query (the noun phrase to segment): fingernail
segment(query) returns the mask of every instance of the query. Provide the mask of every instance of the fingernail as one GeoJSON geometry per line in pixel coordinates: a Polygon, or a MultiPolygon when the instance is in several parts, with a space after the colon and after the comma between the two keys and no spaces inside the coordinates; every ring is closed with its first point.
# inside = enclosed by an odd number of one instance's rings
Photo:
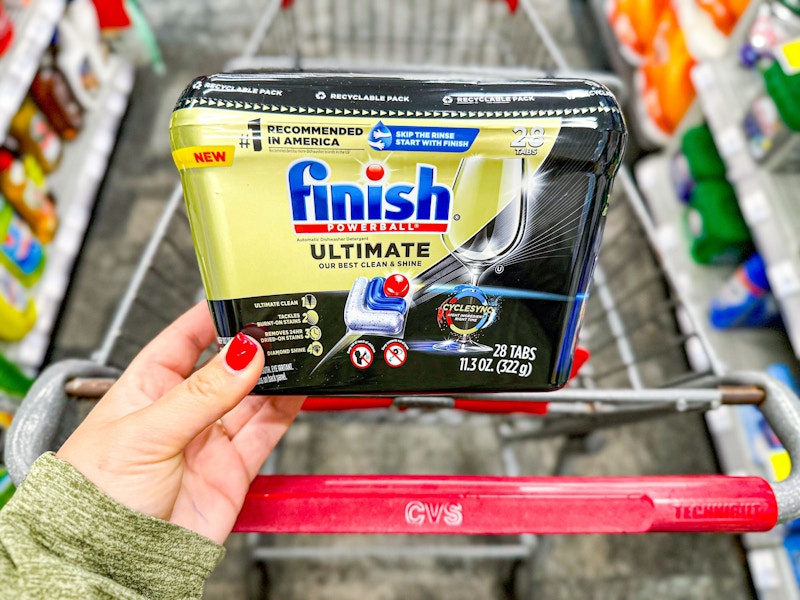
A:
{"type": "Polygon", "coordinates": [[[233,339],[229,345],[227,351],[225,358],[226,364],[235,371],[241,371],[252,361],[257,351],[257,344],[247,336],[240,332],[233,339]]]}

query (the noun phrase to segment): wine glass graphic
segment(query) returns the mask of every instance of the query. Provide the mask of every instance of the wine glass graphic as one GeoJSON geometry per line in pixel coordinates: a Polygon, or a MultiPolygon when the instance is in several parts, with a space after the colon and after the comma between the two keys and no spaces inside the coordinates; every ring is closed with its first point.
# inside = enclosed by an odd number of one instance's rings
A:
{"type": "MultiPolygon", "coordinates": [[[[442,235],[442,241],[451,254],[467,269],[470,275],[470,285],[457,287],[455,297],[470,297],[472,304],[485,299],[478,286],[480,278],[487,269],[518,247],[525,229],[527,212],[526,208],[527,196],[525,182],[528,164],[524,158],[500,158],[470,157],[461,161],[453,186],[453,215],[448,232],[442,235]]],[[[459,353],[488,352],[491,348],[474,341],[469,333],[458,333],[456,337],[435,345],[435,349],[459,353]]],[[[470,327],[455,327],[451,325],[452,330],[469,331],[470,327]]],[[[478,320],[477,329],[488,323],[478,320]]]]}

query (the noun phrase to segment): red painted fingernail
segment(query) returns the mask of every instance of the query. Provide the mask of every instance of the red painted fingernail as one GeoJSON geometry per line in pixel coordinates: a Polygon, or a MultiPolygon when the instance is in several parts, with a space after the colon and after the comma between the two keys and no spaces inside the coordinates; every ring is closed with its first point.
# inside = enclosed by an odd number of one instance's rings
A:
{"type": "Polygon", "coordinates": [[[225,358],[227,365],[235,371],[241,371],[252,361],[257,351],[257,344],[251,339],[240,332],[234,337],[229,346],[225,358]]]}

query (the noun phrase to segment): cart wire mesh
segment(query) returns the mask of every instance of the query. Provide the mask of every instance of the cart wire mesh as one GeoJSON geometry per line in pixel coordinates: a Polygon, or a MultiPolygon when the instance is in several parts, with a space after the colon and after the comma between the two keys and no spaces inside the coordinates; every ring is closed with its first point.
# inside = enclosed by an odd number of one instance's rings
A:
{"type": "Polygon", "coordinates": [[[430,68],[431,64],[439,68],[472,66],[489,67],[527,67],[545,71],[564,70],[567,65],[559,49],[528,1],[463,0],[353,0],[346,2],[331,0],[273,0],[264,12],[245,48],[242,58],[245,64],[307,70],[331,68],[350,69],[378,68],[407,71],[430,68]]]}

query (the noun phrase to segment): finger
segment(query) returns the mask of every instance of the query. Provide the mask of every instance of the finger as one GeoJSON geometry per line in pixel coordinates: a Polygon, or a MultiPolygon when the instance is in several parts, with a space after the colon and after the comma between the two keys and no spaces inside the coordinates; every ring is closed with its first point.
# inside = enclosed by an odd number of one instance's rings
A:
{"type": "Polygon", "coordinates": [[[261,410],[267,400],[267,396],[250,395],[220,419],[221,424],[224,428],[225,432],[229,438],[235,437],[251,418],[261,410]]]}
{"type": "Polygon", "coordinates": [[[221,424],[224,428],[227,435],[231,438],[235,437],[246,424],[258,413],[263,409],[265,404],[270,402],[274,397],[258,395],[250,395],[220,419],[221,424]]]}
{"type": "Polygon", "coordinates": [[[253,415],[233,437],[232,441],[242,459],[249,478],[253,479],[266,459],[278,443],[299,412],[306,397],[298,396],[288,396],[286,397],[265,397],[261,409],[253,415]]]}
{"type": "Polygon", "coordinates": [[[90,416],[96,419],[114,420],[137,411],[147,406],[184,380],[196,363],[198,358],[214,339],[215,333],[208,309],[204,302],[200,302],[165,329],[139,353],[126,370],[98,403],[90,416]]]}
{"type": "Polygon", "coordinates": [[[134,415],[139,427],[147,428],[155,438],[170,451],[178,452],[183,450],[189,442],[242,401],[250,392],[257,382],[264,365],[264,354],[259,344],[243,334],[238,334],[219,355],[152,404],[134,415]]]}
{"type": "Polygon", "coordinates": [[[206,303],[201,301],[166,328],[143,349],[139,353],[126,370],[122,378],[144,381],[174,383],[178,378],[183,379],[191,373],[199,357],[216,338],[216,332],[206,303]]]}

